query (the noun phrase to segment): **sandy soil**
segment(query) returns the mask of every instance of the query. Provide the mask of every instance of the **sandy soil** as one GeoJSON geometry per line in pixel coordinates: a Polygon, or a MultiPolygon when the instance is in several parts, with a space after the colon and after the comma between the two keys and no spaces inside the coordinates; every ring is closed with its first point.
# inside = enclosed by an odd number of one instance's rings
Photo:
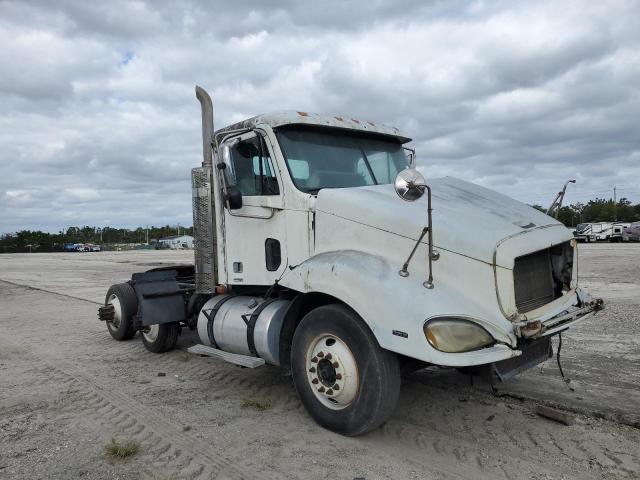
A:
{"type": "Polygon", "coordinates": [[[322,429],[309,418],[296,396],[291,380],[275,368],[242,369],[218,360],[192,356],[183,351],[198,340],[194,332],[183,332],[178,350],[162,355],[147,353],[138,337],[128,342],[114,342],[96,316],[97,303],[102,301],[108,284],[126,280],[131,273],[165,263],[190,263],[192,252],[134,252],[70,254],[0,255],[0,478],[80,478],[99,479],[240,478],[371,479],[384,478],[473,479],[640,478],[640,321],[640,244],[618,245],[581,245],[580,279],[608,302],[606,311],[564,334],[563,365],[576,391],[571,391],[561,381],[553,360],[500,387],[497,397],[483,383],[470,386],[469,379],[453,370],[429,369],[405,378],[397,411],[382,429],[359,438],[345,438],[322,429]],[[116,461],[105,455],[104,447],[113,438],[139,440],[143,450],[132,458],[116,461]],[[576,414],[576,425],[563,426],[533,414],[537,404],[555,405],[576,414]],[[272,407],[263,411],[242,407],[246,400],[270,401],[272,407]]]}

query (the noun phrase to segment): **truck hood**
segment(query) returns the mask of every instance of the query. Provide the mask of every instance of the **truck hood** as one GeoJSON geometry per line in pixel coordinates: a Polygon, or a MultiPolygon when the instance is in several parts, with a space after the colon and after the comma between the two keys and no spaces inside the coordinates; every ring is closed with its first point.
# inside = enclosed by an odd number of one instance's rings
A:
{"type": "MultiPolygon", "coordinates": [[[[452,177],[427,180],[432,191],[433,225],[434,247],[464,255],[493,265],[495,252],[499,243],[508,237],[534,231],[543,227],[563,225],[551,217],[527,205],[489,189],[452,177]]],[[[416,240],[427,223],[427,195],[415,202],[405,202],[396,195],[393,185],[377,185],[365,187],[320,190],[317,197],[316,210],[416,240]]],[[[500,265],[512,269],[512,264],[500,265]]]]}

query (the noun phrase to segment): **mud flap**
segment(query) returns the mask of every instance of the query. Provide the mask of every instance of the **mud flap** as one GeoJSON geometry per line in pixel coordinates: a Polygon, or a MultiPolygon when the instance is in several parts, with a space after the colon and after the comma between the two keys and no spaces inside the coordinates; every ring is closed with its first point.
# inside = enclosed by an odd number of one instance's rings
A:
{"type": "Polygon", "coordinates": [[[138,328],[155,324],[161,324],[181,321],[185,321],[186,315],[185,296],[176,279],[177,274],[176,270],[156,270],[132,275],[132,284],[138,300],[138,314],[134,319],[134,327],[138,328]]]}

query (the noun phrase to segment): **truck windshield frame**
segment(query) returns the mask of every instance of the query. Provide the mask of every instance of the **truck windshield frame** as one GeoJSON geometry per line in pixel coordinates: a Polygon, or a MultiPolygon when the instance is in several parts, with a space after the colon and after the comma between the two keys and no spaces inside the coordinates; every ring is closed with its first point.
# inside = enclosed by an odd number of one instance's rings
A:
{"type": "Polygon", "coordinates": [[[409,167],[409,162],[402,143],[392,137],[350,130],[302,125],[288,125],[276,129],[276,135],[291,178],[296,188],[303,192],[316,195],[322,188],[348,188],[393,183],[398,172],[409,167]]]}

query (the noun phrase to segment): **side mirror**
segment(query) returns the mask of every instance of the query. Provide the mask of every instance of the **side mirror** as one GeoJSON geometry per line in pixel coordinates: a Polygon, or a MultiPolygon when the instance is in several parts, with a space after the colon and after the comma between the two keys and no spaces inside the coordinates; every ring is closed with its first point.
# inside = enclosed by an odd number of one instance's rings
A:
{"type": "Polygon", "coordinates": [[[394,183],[395,191],[400,198],[406,201],[415,201],[422,197],[426,188],[426,181],[421,173],[415,169],[406,169],[399,172],[394,183]]]}
{"type": "Polygon", "coordinates": [[[439,254],[433,250],[432,204],[431,190],[422,174],[416,169],[411,168],[399,172],[395,180],[394,185],[396,193],[404,201],[412,202],[417,200],[427,193],[427,226],[424,227],[413,249],[399,272],[400,276],[405,277],[409,276],[408,266],[412,258],[425,235],[428,235],[428,277],[427,281],[423,282],[423,286],[428,289],[434,289],[432,261],[439,259],[439,254]]]}
{"type": "Polygon", "coordinates": [[[230,210],[236,210],[242,208],[243,204],[241,192],[236,185],[231,185],[227,187],[226,198],[230,210]]]}

